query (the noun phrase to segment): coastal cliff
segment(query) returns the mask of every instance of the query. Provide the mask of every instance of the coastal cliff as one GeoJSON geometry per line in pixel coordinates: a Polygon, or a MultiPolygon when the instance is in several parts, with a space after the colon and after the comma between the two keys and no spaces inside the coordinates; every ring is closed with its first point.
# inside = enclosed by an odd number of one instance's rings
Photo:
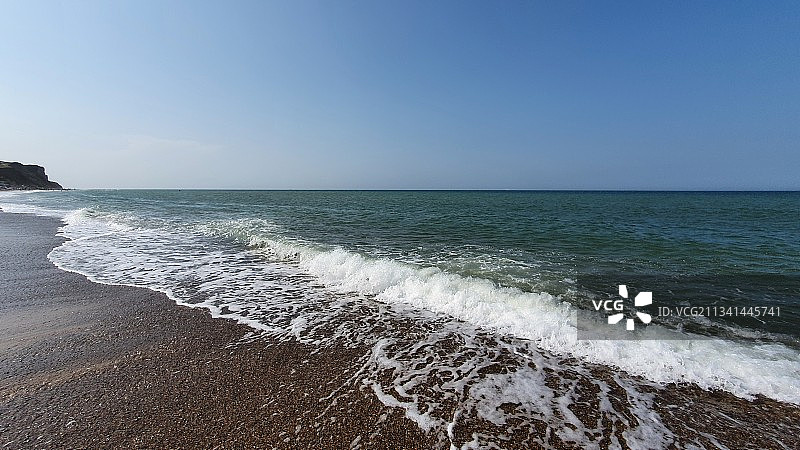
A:
{"type": "Polygon", "coordinates": [[[8,162],[0,161],[0,190],[60,190],[64,188],[56,182],[49,180],[43,167],[36,165],[26,165],[16,162],[8,162]]]}

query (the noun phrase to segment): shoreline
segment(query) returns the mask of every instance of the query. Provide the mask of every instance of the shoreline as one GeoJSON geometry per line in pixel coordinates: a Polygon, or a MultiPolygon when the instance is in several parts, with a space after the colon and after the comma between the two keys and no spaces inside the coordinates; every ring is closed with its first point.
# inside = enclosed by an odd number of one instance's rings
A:
{"type": "Polygon", "coordinates": [[[9,331],[0,339],[0,448],[59,447],[180,447],[253,446],[279,448],[313,445],[324,448],[349,447],[354,440],[369,446],[369,436],[377,431],[388,448],[432,447],[433,442],[399,411],[386,408],[376,398],[345,390],[327,405],[319,402],[348,381],[354,356],[352,351],[315,352],[300,343],[268,342],[239,343],[252,329],[230,320],[212,318],[209,311],[180,306],[161,293],[142,288],[93,283],[81,275],[57,269],[45,256],[65,239],[54,236],[59,220],[28,215],[0,213],[0,246],[4,247],[0,288],[8,294],[0,306],[0,327],[9,331]],[[374,423],[387,412],[384,423],[374,423]],[[328,406],[328,413],[316,418],[328,406]]]}
{"type": "MultiPolygon", "coordinates": [[[[387,407],[353,375],[368,349],[316,349],[296,342],[268,339],[246,340],[252,329],[228,319],[213,319],[207,310],[180,306],[163,294],[143,288],[93,283],[82,275],[57,269],[45,256],[65,239],[54,236],[61,223],[58,219],[1,212],[0,217],[0,245],[2,251],[0,287],[6,295],[0,304],[0,327],[10,331],[0,341],[0,445],[5,447],[192,446],[232,446],[346,448],[429,448],[450,446],[405,417],[403,409],[387,407]]],[[[800,447],[800,407],[761,397],[748,401],[720,391],[709,392],[692,385],[670,386],[655,392],[657,411],[679,448],[693,442],[712,447],[717,443],[740,448],[800,447]]],[[[457,446],[470,442],[475,433],[498,433],[505,428],[466,419],[452,430],[457,446]]],[[[597,400],[588,392],[585,404],[575,405],[575,413],[582,420],[596,420],[597,400]]],[[[515,426],[533,433],[549,433],[548,423],[535,419],[515,426]]],[[[522,435],[496,441],[509,449],[531,447],[522,435]]],[[[617,371],[598,365],[596,377],[613,379],[617,371]]],[[[552,435],[549,444],[557,449],[572,447],[552,435]]],[[[619,400],[624,403],[626,395],[621,389],[619,400]]]]}

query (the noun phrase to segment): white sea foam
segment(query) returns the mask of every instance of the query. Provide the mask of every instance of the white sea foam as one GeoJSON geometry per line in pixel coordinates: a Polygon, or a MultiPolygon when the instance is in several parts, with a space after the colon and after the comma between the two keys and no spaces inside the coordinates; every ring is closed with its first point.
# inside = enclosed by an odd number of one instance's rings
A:
{"type": "MultiPolygon", "coordinates": [[[[580,398],[579,383],[597,386],[601,414],[626,425],[622,435],[632,448],[646,448],[658,442],[667,447],[673,437],[654,412],[652,395],[637,387],[642,383],[692,382],[704,388],[720,388],[746,398],[756,394],[800,404],[800,353],[781,344],[751,344],[721,340],[578,341],[573,307],[554,295],[499,286],[489,280],[468,277],[390,259],[376,259],[339,248],[322,246],[285,237],[279,228],[263,220],[244,220],[201,224],[185,230],[131,226],[126,216],[98,215],[87,210],[64,212],[3,203],[3,210],[61,216],[67,224],[60,232],[71,240],[51,252],[50,259],[61,268],[85,274],[97,282],[142,286],[163,292],[183,305],[208,308],[214,315],[234,318],[272,336],[290,337],[315,346],[340,345],[372,347],[355,376],[385,404],[405,409],[406,415],[424,430],[439,430],[442,439],[452,441],[459,419],[471,415],[501,426],[511,414],[546,421],[563,440],[584,446],[594,446],[604,425],[586,426],[568,407],[580,398]],[[649,382],[618,375],[613,384],[596,378],[584,363],[597,363],[645,377],[649,382]],[[618,411],[609,398],[615,386],[627,392],[627,411],[618,411]],[[548,377],[567,370],[578,375],[560,377],[555,388],[548,377]],[[411,331],[394,325],[406,317],[415,320],[411,331]],[[226,246],[225,239],[235,239],[247,247],[226,246]],[[514,413],[503,410],[502,405],[515,404],[514,413]],[[564,363],[565,356],[583,363],[564,363]]],[[[476,434],[471,442],[477,446],[486,438],[476,434]]]]}
{"type": "MultiPolygon", "coordinates": [[[[27,214],[31,214],[48,217],[63,218],[68,211],[37,206],[21,203],[14,203],[4,202],[0,204],[0,210],[10,213],[27,214]]],[[[4,199],[8,200],[14,198],[20,194],[19,192],[0,192],[0,199],[4,199]]]]}
{"type": "MultiPolygon", "coordinates": [[[[746,398],[758,393],[782,401],[800,403],[800,353],[779,343],[753,344],[715,339],[691,340],[654,340],[632,341],[610,340],[577,340],[575,307],[547,293],[524,292],[519,289],[499,286],[489,280],[465,277],[427,267],[417,267],[394,260],[371,258],[339,248],[321,249],[306,244],[282,240],[266,233],[259,225],[247,221],[219,225],[218,231],[245,237],[249,245],[260,245],[280,258],[298,261],[300,267],[315,276],[329,287],[341,291],[373,295],[379,300],[392,304],[402,303],[438,313],[444,313],[488,330],[534,341],[542,349],[592,362],[616,367],[659,383],[692,382],[704,388],[719,388],[746,398]]],[[[652,327],[651,333],[658,333],[658,327],[652,327]]]]}

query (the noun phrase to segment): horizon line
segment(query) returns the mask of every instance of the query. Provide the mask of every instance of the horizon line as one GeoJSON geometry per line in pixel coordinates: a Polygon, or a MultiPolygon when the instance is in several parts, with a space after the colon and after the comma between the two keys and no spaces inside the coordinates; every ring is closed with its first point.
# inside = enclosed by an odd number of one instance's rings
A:
{"type": "MultiPolygon", "coordinates": [[[[125,187],[121,188],[93,188],[65,188],[64,191],[111,190],[147,191],[233,191],[254,192],[289,192],[293,191],[306,192],[621,192],[684,193],[794,193],[800,192],[800,188],[796,189],[612,189],[603,188],[599,189],[563,189],[499,188],[179,188],[175,187],[167,188],[162,187],[150,188],[125,187]]],[[[38,190],[29,190],[26,192],[32,192],[38,190]]],[[[14,192],[12,189],[5,192],[14,192]]],[[[48,190],[39,190],[45,192],[48,190]]]]}

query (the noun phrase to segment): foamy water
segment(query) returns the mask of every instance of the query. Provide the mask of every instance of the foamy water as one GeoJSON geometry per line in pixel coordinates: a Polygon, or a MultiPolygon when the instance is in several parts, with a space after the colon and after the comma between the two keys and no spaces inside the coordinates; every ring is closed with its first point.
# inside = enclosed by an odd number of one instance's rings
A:
{"type": "MultiPolygon", "coordinates": [[[[546,422],[562,440],[586,447],[596,446],[605,428],[619,426],[627,445],[636,448],[656,448],[668,445],[674,437],[653,410],[653,391],[670,382],[692,382],[704,388],[721,389],[747,399],[757,394],[800,405],[800,352],[777,342],[735,341],[721,339],[617,341],[577,339],[575,308],[561,293],[531,292],[478,277],[466,276],[424,264],[372,256],[291,236],[282,226],[264,219],[211,220],[183,224],[148,222],[130,213],[102,213],[85,208],[66,211],[17,203],[1,203],[2,210],[54,216],[66,221],[60,233],[70,239],[48,255],[59,268],[84,274],[95,282],[141,286],[163,292],[182,305],[207,308],[217,317],[233,318],[254,328],[261,335],[298,341],[323,349],[332,345],[367,348],[354,379],[388,406],[401,408],[421,429],[439,434],[442,443],[451,442],[460,416],[477,417],[515,433],[513,417],[546,422]],[[569,407],[580,402],[587,385],[598,394],[599,415],[594,425],[582,421],[569,407]],[[596,364],[620,369],[611,382],[595,376],[596,364]],[[612,392],[622,388],[628,401],[621,407],[612,392]]],[[[472,436],[475,448],[485,444],[486,436],[472,436]]],[[[610,446],[619,445],[613,432],[610,446]]]]}

